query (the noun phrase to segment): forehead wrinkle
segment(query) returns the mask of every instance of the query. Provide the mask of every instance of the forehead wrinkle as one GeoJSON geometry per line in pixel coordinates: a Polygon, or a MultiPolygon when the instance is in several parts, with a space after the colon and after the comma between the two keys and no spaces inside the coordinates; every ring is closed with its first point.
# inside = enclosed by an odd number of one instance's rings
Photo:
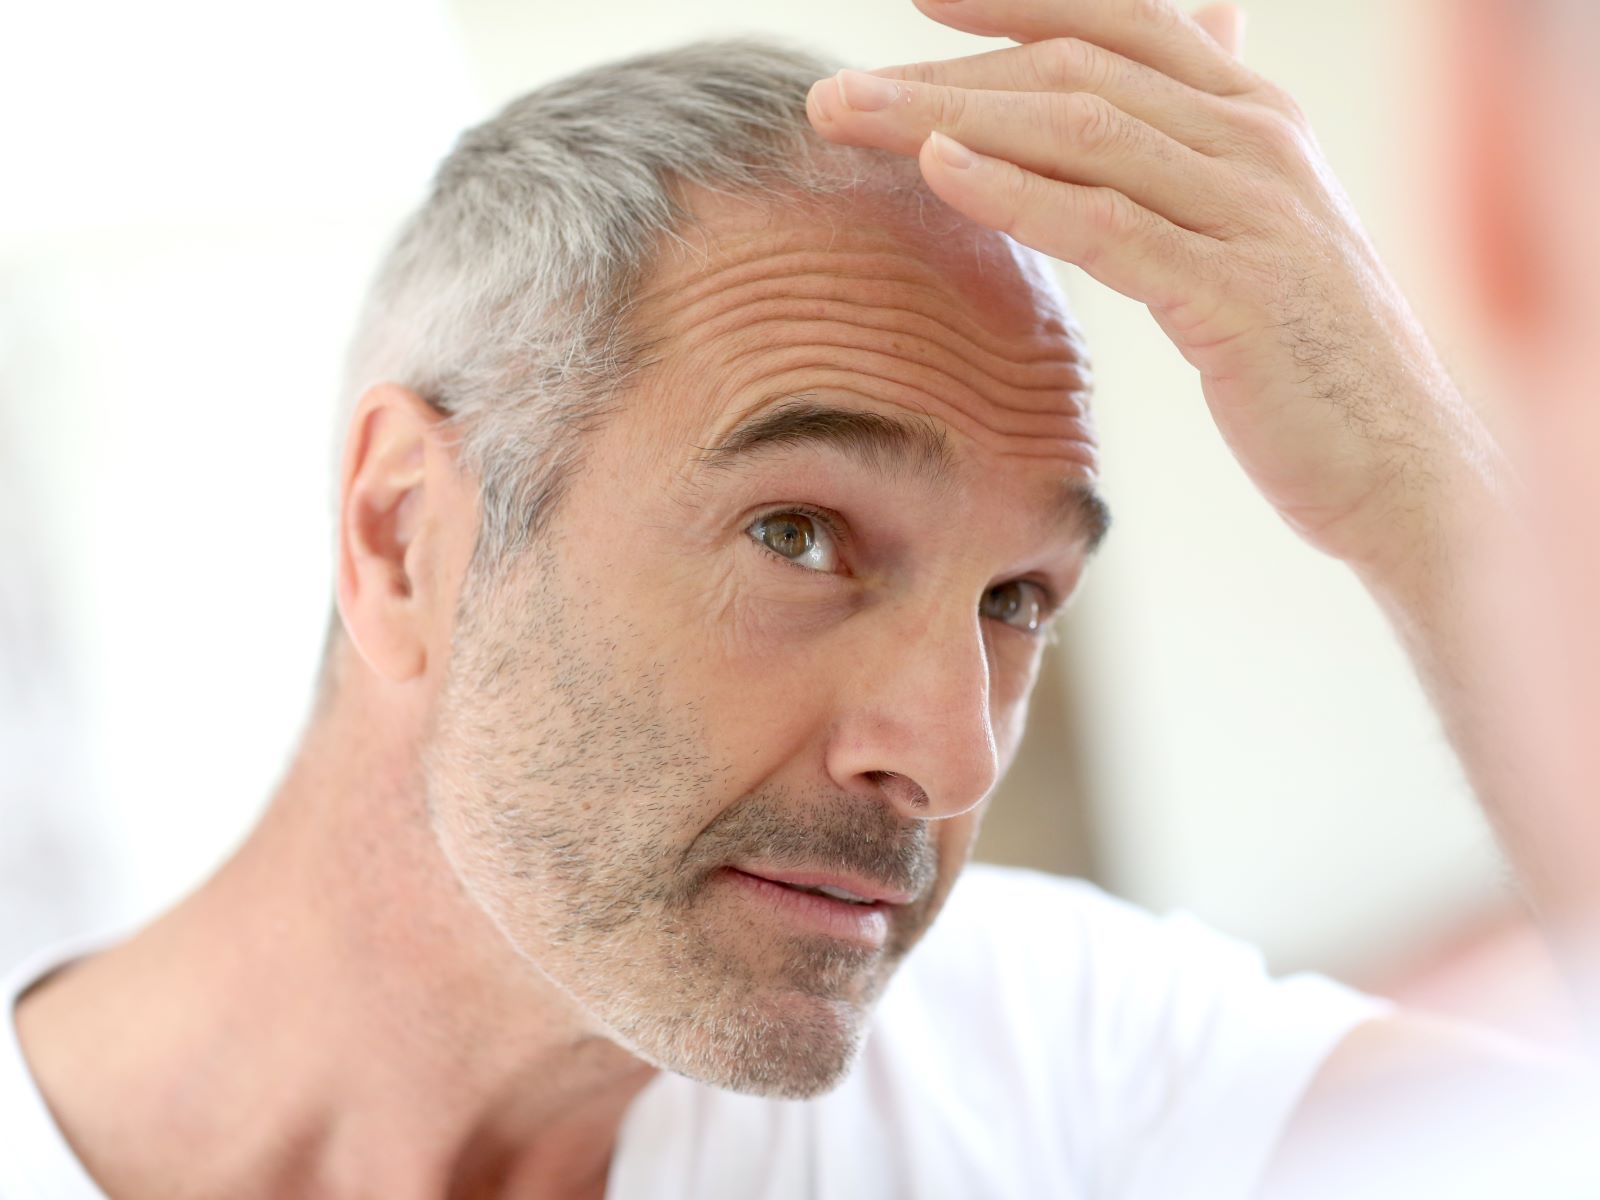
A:
{"type": "Polygon", "coordinates": [[[1059,360],[1018,365],[998,358],[990,362],[975,361],[960,350],[914,331],[818,317],[769,316],[755,317],[727,332],[744,332],[767,326],[781,326],[788,336],[781,339],[784,344],[756,344],[724,352],[718,361],[728,369],[748,360],[803,347],[829,347],[893,359],[943,374],[1000,408],[1029,414],[1078,403],[1087,389],[1083,375],[1073,363],[1059,360]],[[919,347],[895,343],[906,337],[926,348],[926,353],[917,353],[919,347]],[[871,335],[887,332],[901,337],[887,343],[871,335]],[[1037,396],[1039,403],[1027,403],[1037,396]]]}
{"type": "MultiPolygon", "coordinates": [[[[1032,311],[1028,329],[1016,333],[1021,313],[1011,312],[992,325],[981,320],[986,308],[958,301],[959,292],[952,281],[916,255],[904,252],[827,250],[810,247],[763,252],[720,266],[689,280],[664,279],[641,296],[641,303],[666,303],[665,323],[670,324],[703,303],[711,310],[682,323],[689,329],[740,306],[746,291],[767,289],[775,294],[774,298],[791,297],[798,286],[840,282],[856,289],[874,284],[913,291],[953,310],[957,322],[1001,343],[1026,341],[1039,335],[1064,337],[1071,347],[1068,357],[1083,359],[1082,344],[1064,315],[1054,310],[1048,317],[1032,311]],[[819,255],[832,265],[817,266],[819,255]],[[1008,323],[1013,328],[1003,332],[1001,325],[1008,323]]],[[[1014,294],[1053,302],[1053,295],[1018,271],[1014,294]]],[[[980,340],[953,324],[949,328],[976,344],[980,340]]]]}
{"type": "Polygon", "coordinates": [[[749,284],[720,295],[726,302],[709,313],[697,313],[688,336],[704,338],[741,329],[758,319],[785,320],[795,308],[802,314],[794,319],[833,320],[879,330],[919,333],[931,328],[985,358],[992,359],[1003,369],[1051,366],[1087,373],[1087,360],[1080,343],[1064,325],[1051,322],[1005,336],[975,324],[960,306],[931,305],[926,308],[861,297],[863,290],[882,279],[812,274],[749,284]],[[847,284],[852,294],[839,294],[838,283],[847,284]],[[774,311],[774,315],[763,318],[744,314],[774,311]],[[831,317],[822,315],[838,309],[831,317]]]}
{"type": "Polygon", "coordinates": [[[745,257],[725,256],[686,280],[664,278],[641,293],[642,302],[669,300],[677,306],[691,305],[734,288],[807,274],[841,278],[851,277],[847,271],[820,269],[812,265],[801,271],[785,270],[790,260],[811,264],[820,253],[840,264],[864,261],[876,266],[875,274],[886,281],[929,293],[943,293],[943,283],[921,260],[909,255],[881,252],[850,252],[806,246],[774,250],[767,247],[745,257]],[[897,273],[891,270],[895,265],[918,268],[897,273]],[[735,276],[731,283],[725,278],[735,276]]]}
{"type": "Polygon", "coordinates": [[[748,306],[789,301],[836,303],[855,309],[874,309],[939,321],[949,332],[971,345],[1013,361],[1029,362],[1036,357],[1050,360],[1083,358],[1082,346],[1063,319],[1035,316],[1030,322],[1009,321],[1003,329],[979,319],[981,308],[948,284],[937,286],[876,271],[833,269],[815,265],[777,275],[762,272],[730,283],[720,282],[704,297],[679,299],[666,323],[676,320],[688,331],[703,329],[748,306]],[[1066,343],[1063,349],[1046,344],[1041,354],[1038,343],[1055,339],[1066,343]]]}
{"type": "Polygon", "coordinates": [[[1081,342],[1063,320],[1037,318],[1030,327],[1001,332],[978,321],[973,313],[979,306],[952,295],[951,289],[914,285],[915,297],[905,297],[908,285],[885,275],[813,269],[776,278],[765,275],[721,288],[701,302],[684,301],[672,315],[678,318],[683,336],[706,335],[742,327],[730,319],[745,309],[802,304],[818,307],[836,305],[857,319],[873,311],[883,315],[868,327],[891,328],[895,317],[916,327],[934,326],[977,353],[994,359],[1006,368],[1044,364],[1086,369],[1087,363],[1081,342]],[[894,294],[894,301],[872,299],[869,292],[874,288],[894,294]],[[925,297],[934,302],[925,306],[906,303],[925,297]],[[840,294],[842,286],[854,294],[840,294]]]}
{"type": "MultiPolygon", "coordinates": [[[[857,396],[871,405],[891,405],[956,433],[1002,458],[1069,464],[1075,476],[1092,481],[1100,469],[1092,430],[1086,414],[1035,414],[1039,419],[1028,429],[999,429],[983,422],[933,392],[924,392],[901,379],[865,370],[842,370],[835,359],[828,362],[795,363],[783,369],[742,381],[733,390],[743,393],[763,385],[769,398],[828,391],[857,396]],[[798,375],[793,387],[780,386],[779,378],[798,375]],[[882,382],[882,389],[866,389],[864,381],[882,382]]],[[[712,446],[755,408],[730,414],[709,439],[712,446]]]]}
{"type": "Polygon", "coordinates": [[[762,230],[735,229],[726,237],[709,224],[705,245],[689,261],[664,255],[641,296],[673,374],[699,392],[709,380],[724,396],[807,392],[819,383],[932,416],[993,452],[1020,460],[1068,460],[1074,474],[1095,474],[1094,431],[1086,413],[1089,373],[1081,339],[1065,313],[1059,293],[1034,278],[1036,263],[1016,261],[1016,247],[997,257],[981,247],[919,242],[902,230],[862,226],[773,228],[770,219],[762,230]]]}
{"type": "MultiPolygon", "coordinates": [[[[1066,458],[1093,472],[1097,466],[1093,428],[1085,407],[1071,394],[1050,411],[1009,409],[988,403],[983,393],[971,390],[978,401],[976,409],[998,408],[1023,418],[1015,425],[986,420],[935,391],[909,382],[903,377],[882,373],[861,365],[842,366],[837,358],[829,360],[806,360],[783,363],[782,368],[755,376],[764,380],[804,372],[843,376],[851,382],[826,386],[901,406],[944,422],[975,441],[982,442],[989,438],[1027,443],[1045,439],[1059,443],[1052,452],[999,445],[996,452],[1013,458],[1066,458]],[[866,393],[857,385],[859,380],[872,380],[888,385],[888,392],[866,393]],[[896,391],[916,393],[920,403],[896,400],[889,394],[896,391]]],[[[959,388],[967,386],[952,380],[959,388]]]]}
{"type": "Polygon", "coordinates": [[[1078,340],[1062,321],[1036,322],[1034,328],[1004,339],[967,319],[971,306],[952,302],[949,288],[937,289],[938,311],[920,311],[889,303],[872,303],[838,296],[840,282],[856,286],[882,281],[812,274],[801,277],[811,288],[823,287],[825,295],[796,298],[792,280],[763,279],[752,286],[761,296],[721,296],[710,305],[716,316],[694,312],[691,305],[676,315],[696,318],[674,338],[681,351],[717,356],[723,369],[735,369],[748,360],[808,343],[821,349],[830,344],[864,354],[880,355],[944,375],[979,402],[1022,413],[1068,410],[1075,417],[1085,409],[1091,377],[1078,340]],[[772,336],[754,337],[751,331],[775,331],[772,336]]]}

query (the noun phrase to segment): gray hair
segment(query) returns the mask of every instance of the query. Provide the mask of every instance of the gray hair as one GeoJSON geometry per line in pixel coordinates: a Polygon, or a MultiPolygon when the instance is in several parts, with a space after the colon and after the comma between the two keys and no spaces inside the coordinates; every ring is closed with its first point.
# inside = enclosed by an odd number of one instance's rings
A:
{"type": "Polygon", "coordinates": [[[914,161],[875,151],[833,146],[814,135],[804,112],[809,86],[836,68],[815,56],[760,41],[704,42],[591,69],[539,88],[464,135],[439,168],[429,197],[403,229],[374,283],[352,347],[345,390],[348,405],[373,383],[390,380],[414,389],[458,426],[464,464],[478,477],[482,516],[473,565],[489,569],[525,548],[557,503],[585,433],[644,362],[649,334],[631,323],[629,296],[663,244],[688,225],[684,185],[790,203],[850,196],[862,188],[886,197],[929,199],[914,161]]]}

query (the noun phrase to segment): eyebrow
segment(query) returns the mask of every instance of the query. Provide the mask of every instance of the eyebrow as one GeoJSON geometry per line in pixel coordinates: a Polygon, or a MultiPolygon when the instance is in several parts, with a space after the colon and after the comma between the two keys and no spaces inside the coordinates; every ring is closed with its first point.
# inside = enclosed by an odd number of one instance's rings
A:
{"type": "MultiPolygon", "coordinates": [[[[944,431],[929,418],[895,416],[826,405],[808,395],[775,396],[727,433],[715,446],[701,447],[700,463],[714,469],[731,469],[758,455],[780,449],[811,447],[841,452],[871,470],[889,473],[914,472],[946,485],[955,474],[956,460],[944,431]]],[[[1062,487],[1059,520],[1083,530],[1090,554],[1099,548],[1111,526],[1109,507],[1090,484],[1066,480],[1062,487]]]]}

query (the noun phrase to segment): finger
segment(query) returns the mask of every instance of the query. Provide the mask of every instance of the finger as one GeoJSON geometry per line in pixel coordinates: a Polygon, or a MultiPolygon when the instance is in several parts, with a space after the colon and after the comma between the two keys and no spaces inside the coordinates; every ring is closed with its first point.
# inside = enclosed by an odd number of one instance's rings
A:
{"type": "Polygon", "coordinates": [[[929,187],[951,206],[978,223],[1000,231],[1045,254],[1076,265],[1107,286],[1162,313],[1195,304],[1203,287],[1201,272],[1218,245],[1202,235],[1183,230],[1112,189],[1059,182],[1025,170],[1009,162],[975,153],[937,132],[922,146],[918,161],[929,187]]]}
{"type": "Polygon", "coordinates": [[[1244,10],[1231,3],[1210,5],[1195,12],[1192,19],[1206,32],[1233,58],[1238,59],[1242,57],[1247,18],[1244,10]]]}
{"type": "Polygon", "coordinates": [[[1025,43],[1060,37],[1077,37],[1144,64],[1192,87],[1224,96],[1247,90],[1253,81],[1249,73],[1194,20],[1167,0],[914,0],[918,8],[930,18],[963,31],[990,36],[1004,36],[1025,43]]]}
{"type": "Polygon", "coordinates": [[[1230,146],[1226,102],[1209,93],[1196,90],[1142,64],[1077,38],[1055,38],[950,60],[899,65],[875,70],[871,74],[908,82],[993,91],[1051,92],[1088,92],[1099,95],[1123,111],[1201,153],[1214,155],[1226,153],[1230,146]]]}
{"type": "Polygon", "coordinates": [[[994,92],[901,83],[858,72],[845,71],[814,86],[810,107],[819,130],[831,141],[877,147],[904,154],[917,154],[930,133],[937,130],[976,152],[1017,164],[1025,170],[1057,181],[1111,188],[1184,228],[1211,232],[1229,208],[1221,199],[1229,184],[1221,164],[1191,150],[1091,93],[994,92]]]}

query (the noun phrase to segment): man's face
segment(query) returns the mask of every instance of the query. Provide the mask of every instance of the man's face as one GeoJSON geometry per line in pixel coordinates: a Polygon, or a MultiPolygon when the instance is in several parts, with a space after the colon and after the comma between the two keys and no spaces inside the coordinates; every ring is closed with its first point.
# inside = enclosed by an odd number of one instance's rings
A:
{"type": "Polygon", "coordinates": [[[537,549],[498,578],[468,583],[426,759],[435,829],[464,886],[521,954],[567,993],[592,1028],[650,1062],[728,1089],[800,1097],[832,1087],[851,1063],[872,1001],[939,909],[969,853],[985,798],[1016,750],[1050,612],[1073,591],[1094,535],[1094,450],[1085,407],[1087,375],[1074,332],[1036,266],[995,235],[919,233],[868,212],[809,217],[721,200],[701,203],[702,232],[668,255],[640,296],[639,320],[660,338],[654,360],[603,426],[585,437],[582,462],[537,549]],[[864,905],[799,889],[825,883],[873,900],[864,905]]]}

